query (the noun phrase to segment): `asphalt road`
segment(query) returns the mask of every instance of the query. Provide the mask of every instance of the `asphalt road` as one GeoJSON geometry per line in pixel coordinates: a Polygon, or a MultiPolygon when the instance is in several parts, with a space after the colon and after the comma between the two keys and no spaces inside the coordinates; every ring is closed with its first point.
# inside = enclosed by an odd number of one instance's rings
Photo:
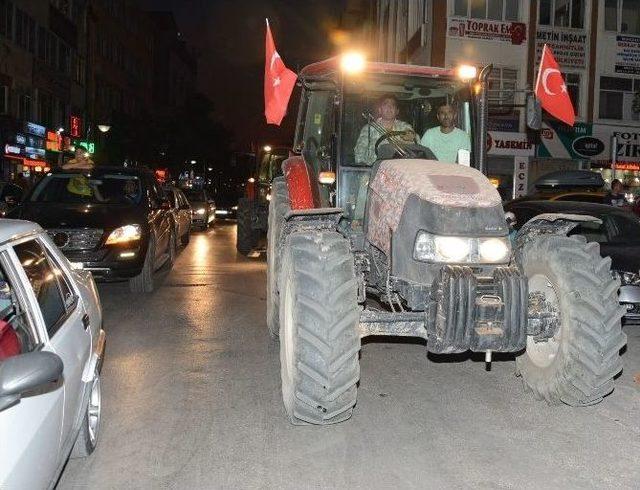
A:
{"type": "Polygon", "coordinates": [[[204,233],[196,233],[157,292],[148,296],[132,296],[123,284],[101,286],[108,340],[103,376],[103,414],[101,438],[96,452],[86,460],[70,460],[57,488],[177,489],[224,488],[567,488],[640,488],[640,327],[624,327],[630,340],[624,358],[625,367],[614,392],[599,405],[585,408],[551,407],[525,393],[510,361],[494,362],[489,373],[479,361],[438,362],[428,358],[423,344],[364,342],[361,358],[361,379],[358,402],[352,420],[330,427],[293,427],[286,419],[280,398],[278,345],[269,340],[265,322],[265,259],[246,259],[235,254],[235,226],[223,225],[204,233]]]}

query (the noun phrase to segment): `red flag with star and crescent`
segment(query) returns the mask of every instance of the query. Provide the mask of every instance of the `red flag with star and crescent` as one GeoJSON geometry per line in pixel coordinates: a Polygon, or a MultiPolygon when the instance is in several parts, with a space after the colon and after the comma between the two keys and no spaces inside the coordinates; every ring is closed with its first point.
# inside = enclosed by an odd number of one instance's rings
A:
{"type": "Polygon", "coordinates": [[[559,66],[554,57],[550,48],[545,44],[543,48],[540,64],[535,86],[535,94],[544,109],[550,114],[569,125],[573,126],[575,122],[575,111],[571,100],[563,77],[560,71],[559,66]]]}
{"type": "Polygon", "coordinates": [[[285,66],[276,50],[269,24],[267,19],[266,28],[266,48],[265,71],[264,83],[265,113],[266,120],[268,124],[280,125],[281,122],[285,115],[290,97],[297,79],[297,75],[285,66]]]}

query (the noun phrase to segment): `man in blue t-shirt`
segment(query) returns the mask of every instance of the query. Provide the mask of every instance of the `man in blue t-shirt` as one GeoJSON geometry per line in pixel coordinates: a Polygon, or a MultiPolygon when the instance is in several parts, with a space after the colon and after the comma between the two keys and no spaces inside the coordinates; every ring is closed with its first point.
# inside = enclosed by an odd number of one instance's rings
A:
{"type": "Polygon", "coordinates": [[[449,163],[456,163],[459,149],[471,150],[471,145],[469,135],[464,131],[455,127],[456,114],[452,106],[445,104],[438,108],[437,116],[440,126],[435,127],[426,131],[421,139],[420,144],[430,149],[439,161],[449,163]]]}

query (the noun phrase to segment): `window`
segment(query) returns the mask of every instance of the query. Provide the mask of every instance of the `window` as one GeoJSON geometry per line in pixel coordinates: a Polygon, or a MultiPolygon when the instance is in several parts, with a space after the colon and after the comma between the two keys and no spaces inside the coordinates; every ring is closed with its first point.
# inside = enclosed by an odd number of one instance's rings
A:
{"type": "Polygon", "coordinates": [[[30,326],[26,311],[21,305],[17,295],[17,291],[12,288],[9,278],[1,268],[0,271],[0,362],[8,358],[25,353],[34,351],[38,343],[34,330],[30,326]]]}
{"type": "Polygon", "coordinates": [[[585,7],[585,0],[540,0],[539,13],[539,24],[556,27],[578,28],[580,29],[584,28],[585,7]]]}
{"type": "Polygon", "coordinates": [[[513,107],[515,100],[515,96],[514,92],[517,88],[518,71],[510,68],[494,68],[491,72],[488,81],[488,95],[489,101],[492,106],[498,106],[513,107]]]}
{"type": "Polygon", "coordinates": [[[15,34],[15,42],[21,47],[33,53],[35,52],[36,28],[34,19],[20,9],[15,9],[15,21],[16,25],[15,34]]]}
{"type": "Polygon", "coordinates": [[[4,85],[0,85],[0,114],[5,114],[9,113],[9,87],[4,85]]]}
{"type": "Polygon", "coordinates": [[[13,248],[28,278],[39,305],[48,332],[51,337],[59,328],[66,313],[65,303],[60,288],[56,272],[50,263],[41,245],[35,239],[17,245],[13,248]]]}
{"type": "Polygon", "coordinates": [[[628,78],[600,76],[599,117],[603,119],[622,120],[636,121],[640,120],[637,110],[633,111],[635,106],[637,109],[637,103],[633,103],[640,97],[640,78],[636,79],[628,78]]]}
{"type": "Polygon", "coordinates": [[[495,20],[518,20],[519,16],[519,0],[455,0],[454,5],[454,15],[473,18],[495,20]]]}
{"type": "Polygon", "coordinates": [[[13,38],[13,13],[14,11],[12,2],[7,0],[0,0],[0,34],[6,38],[11,39],[13,38]]]}
{"type": "Polygon", "coordinates": [[[580,75],[575,73],[563,73],[563,76],[567,90],[573,105],[577,117],[580,111],[580,75]]]}
{"type": "Polygon", "coordinates": [[[605,30],[610,31],[618,31],[618,0],[605,0],[605,12],[604,16],[605,20],[605,30]]]}
{"type": "Polygon", "coordinates": [[[32,117],[32,101],[31,96],[27,95],[20,95],[19,100],[18,114],[18,118],[26,120],[30,120],[32,117]]]}

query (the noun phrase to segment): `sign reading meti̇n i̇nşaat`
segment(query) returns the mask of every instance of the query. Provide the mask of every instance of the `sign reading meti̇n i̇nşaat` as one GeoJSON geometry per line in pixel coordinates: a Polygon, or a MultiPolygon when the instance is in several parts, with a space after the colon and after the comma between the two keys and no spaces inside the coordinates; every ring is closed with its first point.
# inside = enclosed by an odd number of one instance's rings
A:
{"type": "Polygon", "coordinates": [[[536,65],[539,65],[543,47],[545,43],[550,47],[556,60],[561,67],[566,68],[585,68],[587,61],[587,34],[578,32],[542,29],[538,29],[536,33],[536,65]]]}

